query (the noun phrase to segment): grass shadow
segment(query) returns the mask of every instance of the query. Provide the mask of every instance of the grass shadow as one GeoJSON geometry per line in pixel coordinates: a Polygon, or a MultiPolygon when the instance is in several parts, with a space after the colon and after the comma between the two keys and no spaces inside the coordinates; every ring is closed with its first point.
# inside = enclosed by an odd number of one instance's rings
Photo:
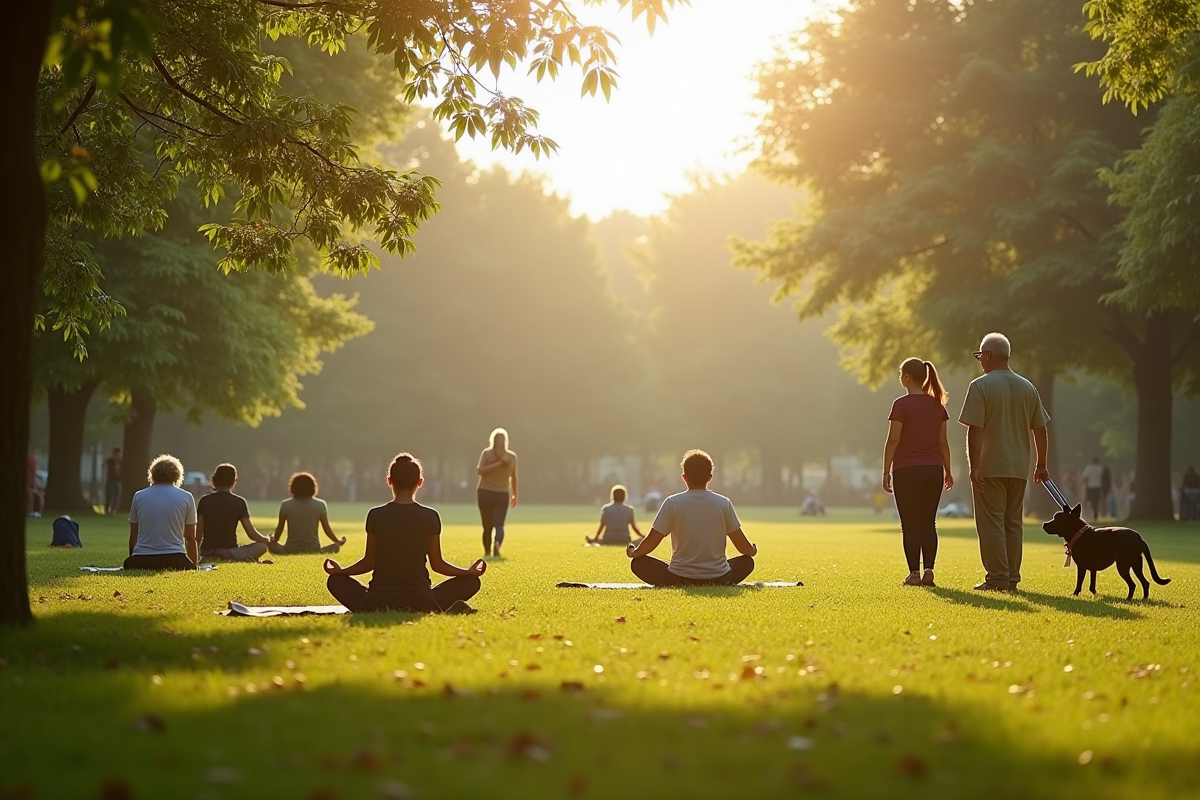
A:
{"type": "Polygon", "coordinates": [[[933,587],[928,590],[936,596],[953,604],[960,605],[965,605],[977,608],[1000,611],[1026,613],[1035,613],[1036,609],[1019,599],[1020,595],[1015,595],[992,592],[971,591],[944,587],[933,587]]]}
{"type": "Polygon", "coordinates": [[[933,594],[951,603],[993,610],[1027,613],[1037,613],[1038,607],[1095,618],[1130,620],[1144,619],[1145,615],[1132,609],[1115,606],[1104,600],[1067,597],[1023,590],[1015,594],[1005,594],[987,593],[942,587],[937,587],[930,590],[933,594]]]}

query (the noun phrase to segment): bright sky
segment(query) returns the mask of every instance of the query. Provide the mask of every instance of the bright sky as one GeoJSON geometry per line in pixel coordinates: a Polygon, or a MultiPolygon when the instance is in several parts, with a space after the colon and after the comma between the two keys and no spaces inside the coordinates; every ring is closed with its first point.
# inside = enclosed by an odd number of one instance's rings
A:
{"type": "Polygon", "coordinates": [[[541,112],[539,131],[558,142],[560,151],[548,159],[493,151],[487,138],[459,140],[459,151],[482,167],[498,163],[515,170],[528,169],[545,175],[552,190],[571,198],[573,211],[598,219],[619,208],[645,216],[665,209],[670,195],[685,193],[689,187],[688,175],[699,171],[716,174],[738,173],[752,158],[743,146],[754,131],[755,85],[751,78],[756,64],[770,56],[777,38],[802,26],[819,9],[830,5],[820,0],[693,0],[691,6],[677,7],[651,38],[642,19],[631,23],[628,10],[617,11],[616,2],[604,7],[580,7],[579,14],[586,22],[601,25],[621,38],[617,52],[619,84],[608,104],[602,96],[581,98],[578,68],[560,73],[559,79],[538,84],[524,72],[502,73],[499,88],[541,112]]]}

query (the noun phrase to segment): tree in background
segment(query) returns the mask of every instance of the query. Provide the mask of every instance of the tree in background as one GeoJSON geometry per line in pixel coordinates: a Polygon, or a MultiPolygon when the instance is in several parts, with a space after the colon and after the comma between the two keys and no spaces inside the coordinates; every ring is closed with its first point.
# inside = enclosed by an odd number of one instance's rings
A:
{"type": "MultiPolygon", "coordinates": [[[[302,238],[316,245],[324,268],[346,274],[363,271],[376,263],[371,249],[346,237],[347,230],[367,229],[387,252],[408,253],[417,226],[435,210],[434,181],[414,173],[399,174],[360,163],[348,134],[350,109],[285,95],[278,88],[287,63],[263,50],[264,39],[299,37],[336,53],[353,31],[366,30],[372,51],[390,57],[405,86],[405,100],[439,96],[434,115],[460,135],[491,135],[493,145],[549,153],[555,144],[535,132],[536,113],[477,79],[480,73],[527,61],[540,79],[571,63],[581,66],[584,92],[609,94],[615,82],[609,36],[600,28],[584,25],[567,4],[446,4],[428,1],[395,13],[393,4],[372,2],[268,3],[251,0],[135,0],[119,3],[41,0],[26,5],[10,32],[16,45],[5,50],[3,95],[13,146],[2,148],[7,191],[4,219],[13,264],[0,285],[6,306],[0,333],[14,352],[11,374],[0,391],[0,417],[8,427],[0,444],[0,623],[30,621],[24,564],[24,467],[32,377],[32,338],[39,280],[56,302],[49,323],[81,346],[88,324],[105,324],[115,310],[100,293],[96,265],[87,252],[61,243],[83,228],[111,236],[153,225],[175,178],[193,177],[206,200],[236,194],[235,213],[227,223],[208,223],[209,240],[225,250],[224,268],[292,269],[291,243],[302,238]],[[73,194],[76,206],[105,192],[90,164],[132,163],[129,153],[141,132],[152,138],[159,162],[104,202],[82,205],[74,227],[52,228],[44,281],[42,262],[48,219],[42,176],[73,194]],[[39,113],[37,98],[41,79],[59,83],[56,120],[39,113]]],[[[674,0],[616,0],[653,26],[674,0]]],[[[54,198],[54,224],[74,212],[54,198]]]]}
{"type": "Polygon", "coordinates": [[[1162,327],[1155,317],[1100,305],[1101,298],[1121,286],[1116,274],[1117,216],[1097,175],[1138,142],[1138,123],[1101,103],[1098,89],[1072,74],[1071,66],[1094,52],[1074,11],[1066,5],[1016,1],[963,6],[950,2],[854,5],[836,22],[817,22],[795,35],[760,75],[760,91],[769,108],[762,126],[762,162],[776,179],[812,190],[812,203],[804,217],[775,225],[766,243],[742,245],[739,262],[779,285],[779,296],[798,295],[801,316],[815,316],[846,303],[832,334],[845,348],[845,364],[867,381],[880,382],[913,349],[933,353],[946,364],[958,365],[988,330],[1004,330],[1014,337],[1019,357],[1050,402],[1055,373],[1077,367],[1125,377],[1139,393],[1139,517],[1169,517],[1171,367],[1163,384],[1159,352],[1188,347],[1188,333],[1162,327]]]}

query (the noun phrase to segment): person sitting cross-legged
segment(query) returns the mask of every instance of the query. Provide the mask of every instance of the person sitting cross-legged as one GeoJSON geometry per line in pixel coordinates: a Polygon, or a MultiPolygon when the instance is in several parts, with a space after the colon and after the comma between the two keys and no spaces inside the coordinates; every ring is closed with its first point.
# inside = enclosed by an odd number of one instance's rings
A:
{"type": "Polygon", "coordinates": [[[328,510],[325,501],[317,497],[318,485],[314,476],[307,472],[298,472],[291,476],[288,483],[288,490],[291,498],[282,502],[280,506],[277,528],[268,542],[269,551],[278,555],[302,553],[337,553],[346,542],[346,537],[336,538],[328,518],[328,510]],[[319,535],[321,529],[331,543],[322,548],[319,535]],[[286,526],[287,534],[286,543],[281,541],[286,526]]]}
{"type": "Polygon", "coordinates": [[[590,545],[617,545],[626,546],[631,542],[630,527],[640,539],[644,536],[637,526],[633,507],[626,504],[627,492],[624,486],[618,484],[611,488],[611,502],[602,508],[601,519],[595,537],[585,537],[585,542],[590,545]]]}
{"type": "Polygon", "coordinates": [[[700,450],[689,450],[682,460],[683,476],[687,491],[666,497],[648,534],[638,544],[630,544],[627,549],[633,573],[644,582],[656,586],[697,585],[736,585],[752,574],[757,547],[746,538],[731,500],[706,488],[713,477],[713,462],[708,454],[700,450]],[[671,537],[672,556],[669,564],[649,556],[667,535],[671,537]],[[727,537],[741,555],[730,559],[725,558],[727,537]]]}
{"type": "Polygon", "coordinates": [[[391,463],[387,478],[393,501],[369,510],[365,524],[367,538],[364,556],[353,564],[343,567],[331,558],[324,561],[328,591],[352,612],[391,610],[416,612],[475,613],[467,601],[479,591],[487,563],[481,558],[466,569],[445,562],[441,549],[441,520],[437,511],[415,501],[415,494],[423,482],[421,462],[408,453],[400,453],[391,463]],[[432,587],[426,564],[434,571],[450,578],[432,587]],[[369,586],[365,586],[353,576],[373,572],[369,586]]]}
{"type": "Polygon", "coordinates": [[[246,500],[232,492],[237,483],[237,472],[234,464],[224,463],[218,466],[211,475],[212,492],[200,498],[197,504],[197,536],[201,557],[218,558],[236,561],[256,561],[268,552],[268,538],[257,531],[252,522],[246,500]],[[253,542],[239,546],[237,542],[237,527],[239,523],[253,542]]]}
{"type": "Polygon", "coordinates": [[[169,455],[160,455],[150,465],[147,473],[149,486],[133,494],[129,516],[130,529],[129,544],[129,556],[124,562],[124,569],[171,570],[193,570],[199,562],[196,532],[197,516],[195,500],[191,494],[180,487],[184,473],[183,466],[177,458],[169,455]]]}

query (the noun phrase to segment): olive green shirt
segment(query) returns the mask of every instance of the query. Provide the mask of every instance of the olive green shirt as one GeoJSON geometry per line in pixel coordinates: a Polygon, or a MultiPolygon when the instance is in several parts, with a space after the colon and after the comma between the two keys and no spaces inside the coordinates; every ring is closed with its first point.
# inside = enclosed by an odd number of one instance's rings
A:
{"type": "Polygon", "coordinates": [[[1046,425],[1049,420],[1037,390],[1031,382],[1009,369],[995,369],[971,382],[959,418],[960,424],[980,428],[981,436],[979,459],[972,466],[981,478],[1012,478],[1025,480],[1029,478],[1033,455],[1032,430],[1046,425]]]}

